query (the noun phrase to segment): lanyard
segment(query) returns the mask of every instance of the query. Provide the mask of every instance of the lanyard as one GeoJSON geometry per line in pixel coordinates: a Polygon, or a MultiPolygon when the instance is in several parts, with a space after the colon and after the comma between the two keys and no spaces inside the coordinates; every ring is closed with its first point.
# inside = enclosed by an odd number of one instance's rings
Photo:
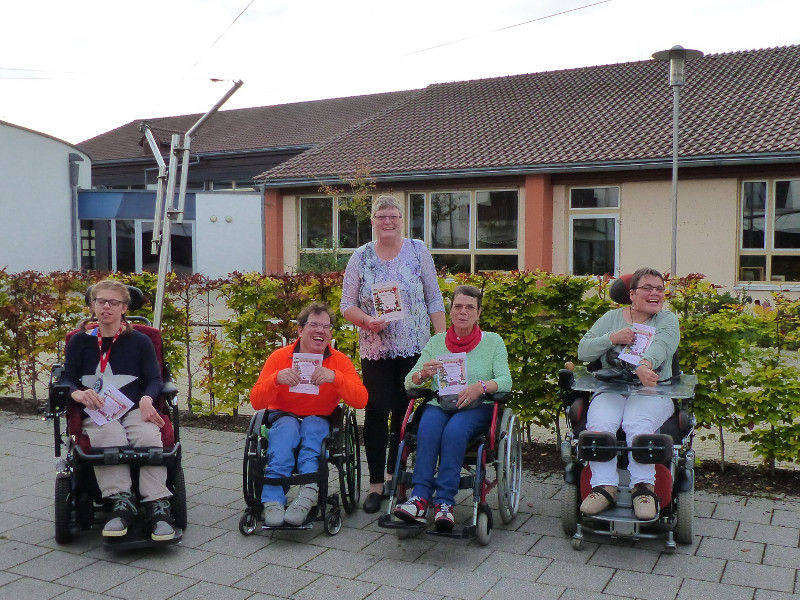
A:
{"type": "Polygon", "coordinates": [[[105,354],[102,351],[102,338],[99,334],[99,328],[95,330],[98,343],[98,349],[100,357],[100,374],[103,374],[109,361],[111,348],[122,332],[124,328],[124,324],[121,325],[118,331],[114,336],[105,354]]]}

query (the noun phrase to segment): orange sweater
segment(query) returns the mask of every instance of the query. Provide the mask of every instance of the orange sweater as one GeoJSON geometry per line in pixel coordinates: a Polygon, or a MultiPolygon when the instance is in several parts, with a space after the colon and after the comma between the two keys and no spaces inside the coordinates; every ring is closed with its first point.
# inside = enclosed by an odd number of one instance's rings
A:
{"type": "Polygon", "coordinates": [[[277,385],[276,380],[277,373],[283,369],[292,367],[292,356],[295,351],[299,351],[299,341],[272,352],[267,359],[259,377],[251,392],[251,403],[254,409],[282,410],[297,415],[329,415],[341,399],[353,408],[365,408],[367,401],[367,391],[350,358],[341,352],[328,346],[324,354],[323,366],[336,372],[334,383],[325,383],[320,386],[318,395],[289,392],[289,385],[277,385]]]}

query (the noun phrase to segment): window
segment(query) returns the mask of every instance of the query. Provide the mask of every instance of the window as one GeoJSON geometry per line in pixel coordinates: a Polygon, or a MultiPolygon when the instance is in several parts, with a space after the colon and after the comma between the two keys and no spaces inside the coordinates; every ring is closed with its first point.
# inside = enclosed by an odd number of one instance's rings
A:
{"type": "Polygon", "coordinates": [[[372,201],[371,197],[360,203],[354,202],[353,198],[348,196],[336,197],[300,197],[300,243],[301,251],[332,249],[332,241],[336,239],[336,247],[343,249],[354,249],[371,240],[371,222],[370,218],[372,201]]]}
{"type": "Polygon", "coordinates": [[[429,247],[437,268],[445,268],[450,272],[475,272],[485,270],[513,270],[518,268],[519,190],[479,190],[475,191],[447,191],[417,192],[409,194],[408,220],[410,237],[424,240],[429,247]]]}
{"type": "Polygon", "coordinates": [[[601,188],[571,188],[570,193],[569,216],[569,236],[570,242],[569,251],[570,273],[576,275],[618,275],[619,255],[619,187],[603,187],[601,188]]]}
{"type": "Polygon", "coordinates": [[[744,181],[741,188],[738,280],[742,282],[800,282],[800,180],[763,180],[759,181],[744,181]]]}
{"type": "MultiPolygon", "coordinates": [[[[148,271],[157,273],[159,266],[159,254],[152,254],[153,221],[118,219],[108,220],[80,220],[81,236],[81,270],[106,270],[130,273],[148,271]]],[[[195,272],[194,263],[193,222],[184,221],[183,225],[173,223],[171,229],[171,261],[170,270],[180,274],[191,274],[195,272]]]]}

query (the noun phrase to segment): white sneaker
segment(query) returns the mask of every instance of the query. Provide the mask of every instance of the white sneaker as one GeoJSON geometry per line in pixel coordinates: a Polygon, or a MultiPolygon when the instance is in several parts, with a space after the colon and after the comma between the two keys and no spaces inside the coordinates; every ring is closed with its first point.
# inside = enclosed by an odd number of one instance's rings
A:
{"type": "Polygon", "coordinates": [[[284,518],[285,510],[283,504],[276,502],[266,502],[263,504],[264,512],[264,526],[277,527],[284,525],[284,518]]]}
{"type": "Polygon", "coordinates": [[[284,523],[293,526],[303,525],[311,509],[318,499],[318,484],[308,484],[302,487],[296,499],[290,504],[285,513],[284,523]]]}

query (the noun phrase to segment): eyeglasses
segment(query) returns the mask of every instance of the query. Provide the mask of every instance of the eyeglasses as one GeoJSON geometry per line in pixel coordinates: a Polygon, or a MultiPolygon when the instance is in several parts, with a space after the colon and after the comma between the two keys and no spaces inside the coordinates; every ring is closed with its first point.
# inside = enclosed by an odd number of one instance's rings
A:
{"type": "Polygon", "coordinates": [[[113,308],[116,308],[125,302],[121,300],[114,299],[94,298],[94,304],[99,307],[102,307],[107,305],[113,308]]]}
{"type": "Polygon", "coordinates": [[[325,324],[314,322],[307,322],[303,327],[309,327],[313,329],[322,329],[328,331],[332,330],[333,326],[332,324],[325,324]]]}
{"type": "Polygon", "coordinates": [[[664,286],[641,285],[635,289],[643,290],[648,293],[655,291],[660,293],[664,293],[666,289],[664,286]]]}
{"type": "Polygon", "coordinates": [[[373,216],[373,220],[380,222],[396,222],[403,218],[399,215],[377,215],[373,216]]]}
{"type": "Polygon", "coordinates": [[[469,312],[474,312],[478,310],[478,308],[476,305],[452,304],[452,310],[458,312],[462,310],[469,312]]]}

